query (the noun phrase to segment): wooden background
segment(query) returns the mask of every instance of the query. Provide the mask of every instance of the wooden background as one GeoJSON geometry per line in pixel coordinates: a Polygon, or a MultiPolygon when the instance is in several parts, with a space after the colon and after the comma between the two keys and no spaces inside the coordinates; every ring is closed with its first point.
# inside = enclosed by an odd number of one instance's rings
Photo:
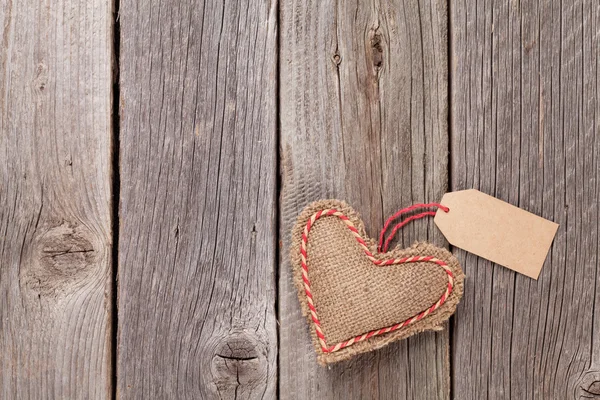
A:
{"type": "MultiPolygon", "coordinates": [[[[599,268],[600,178],[600,3],[596,0],[461,0],[279,0],[88,1],[56,0],[48,2],[1,0],[0,11],[0,398],[5,399],[199,399],[451,399],[600,399],[600,273],[599,268]],[[326,369],[318,366],[292,283],[288,258],[291,226],[300,210],[311,200],[333,197],[346,199],[363,215],[369,235],[376,235],[387,215],[414,202],[438,201],[445,191],[475,188],[561,224],[538,282],[454,248],[466,274],[464,299],[444,331],[423,334],[326,369]]],[[[408,225],[399,237],[403,246],[425,238],[441,246],[448,245],[430,220],[408,225]]]]}

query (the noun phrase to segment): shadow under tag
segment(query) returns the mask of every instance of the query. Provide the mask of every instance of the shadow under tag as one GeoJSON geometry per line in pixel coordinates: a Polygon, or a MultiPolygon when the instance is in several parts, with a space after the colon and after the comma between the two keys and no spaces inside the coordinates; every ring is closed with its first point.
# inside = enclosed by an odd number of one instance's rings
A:
{"type": "Polygon", "coordinates": [[[474,189],[447,193],[443,196],[440,203],[450,209],[447,213],[439,208],[433,220],[450,244],[511,269],[532,278],[537,279],[558,228],[557,224],[474,189]]]}

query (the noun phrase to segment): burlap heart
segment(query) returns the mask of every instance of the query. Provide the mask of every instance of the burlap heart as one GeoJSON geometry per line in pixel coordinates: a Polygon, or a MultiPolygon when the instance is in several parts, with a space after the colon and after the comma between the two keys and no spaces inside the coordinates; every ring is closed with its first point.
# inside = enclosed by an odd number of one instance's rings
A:
{"type": "Polygon", "coordinates": [[[366,237],[364,225],[358,214],[346,203],[336,200],[323,200],[311,204],[305,208],[299,217],[292,233],[291,259],[303,314],[308,318],[314,345],[321,365],[346,359],[356,354],[380,348],[393,341],[405,338],[421,331],[441,329],[442,323],[447,320],[454,311],[462,295],[464,276],[456,258],[446,250],[427,243],[419,243],[408,249],[397,248],[385,253],[378,253],[376,242],[366,237]]]}

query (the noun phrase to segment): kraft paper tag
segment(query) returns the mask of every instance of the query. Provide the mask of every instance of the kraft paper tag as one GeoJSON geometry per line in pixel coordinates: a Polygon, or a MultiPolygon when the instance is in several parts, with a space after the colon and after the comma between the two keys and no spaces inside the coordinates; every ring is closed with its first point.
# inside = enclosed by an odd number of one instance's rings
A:
{"type": "Polygon", "coordinates": [[[451,244],[532,278],[537,279],[555,235],[559,225],[474,189],[447,193],[442,197],[441,204],[449,208],[447,213],[439,208],[433,220],[445,237],[451,244]]]}

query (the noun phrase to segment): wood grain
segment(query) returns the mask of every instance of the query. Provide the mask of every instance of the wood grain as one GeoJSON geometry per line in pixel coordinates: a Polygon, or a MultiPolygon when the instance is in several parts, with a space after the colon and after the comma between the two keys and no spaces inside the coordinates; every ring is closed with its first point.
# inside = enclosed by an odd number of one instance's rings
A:
{"type": "Polygon", "coordinates": [[[583,399],[600,398],[600,357],[598,273],[599,176],[600,126],[599,76],[600,46],[600,4],[596,1],[477,1],[453,2],[451,17],[452,35],[452,190],[475,188],[561,224],[538,282],[458,250],[456,254],[466,267],[465,296],[456,316],[453,346],[454,395],[458,399],[583,399]]]}
{"type": "Polygon", "coordinates": [[[130,1],[121,4],[121,99],[120,110],[121,136],[121,185],[119,259],[118,397],[126,398],[274,398],[276,390],[277,337],[275,307],[276,201],[276,2],[209,0],[202,2],[130,1]]]}
{"type": "Polygon", "coordinates": [[[112,6],[110,1],[96,0],[83,3],[65,0],[46,3],[8,0],[0,3],[0,391],[0,399],[39,399],[44,398],[101,399],[110,397],[111,367],[111,307],[112,292],[111,241],[111,194],[112,6]]]}
{"type": "MultiPolygon", "coordinates": [[[[427,333],[327,369],[317,365],[306,321],[301,315],[295,288],[292,283],[289,261],[290,231],[298,214],[309,202],[324,198],[343,198],[362,214],[369,235],[376,236],[386,217],[402,207],[417,202],[439,200],[447,186],[447,43],[446,34],[447,4],[441,1],[408,2],[394,1],[331,1],[306,2],[295,0],[283,0],[280,9],[281,32],[280,81],[282,193],[280,237],[282,241],[279,288],[280,334],[280,396],[292,399],[326,398],[357,399],[377,398],[438,399],[447,398],[449,389],[448,332],[427,333]]],[[[401,244],[406,246],[417,240],[430,240],[443,246],[444,241],[431,222],[419,221],[404,228],[401,244]]]]}

